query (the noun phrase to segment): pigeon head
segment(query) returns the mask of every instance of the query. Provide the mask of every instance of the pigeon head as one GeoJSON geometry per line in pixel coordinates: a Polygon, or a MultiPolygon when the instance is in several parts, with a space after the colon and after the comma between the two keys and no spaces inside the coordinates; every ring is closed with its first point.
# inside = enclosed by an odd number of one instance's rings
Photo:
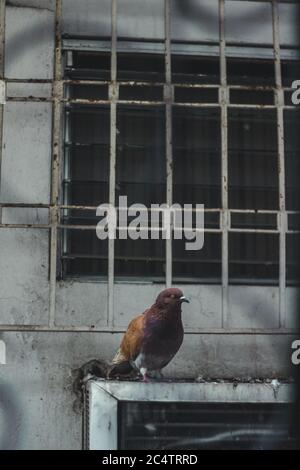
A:
{"type": "Polygon", "coordinates": [[[156,300],[156,304],[160,306],[174,306],[181,305],[182,302],[186,302],[189,303],[189,300],[184,296],[182,291],[180,289],[176,288],[170,288],[163,290],[158,296],[156,300]]]}

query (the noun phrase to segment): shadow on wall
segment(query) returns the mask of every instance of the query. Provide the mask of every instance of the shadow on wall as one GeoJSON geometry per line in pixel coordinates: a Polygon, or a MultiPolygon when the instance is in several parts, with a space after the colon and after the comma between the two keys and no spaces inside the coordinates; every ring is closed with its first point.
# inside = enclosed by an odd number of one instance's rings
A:
{"type": "Polygon", "coordinates": [[[13,387],[6,384],[0,379],[0,450],[6,450],[15,449],[19,448],[20,444],[20,430],[21,428],[20,423],[22,414],[21,412],[20,405],[13,387]]]}
{"type": "MultiPolygon", "coordinates": [[[[213,30],[216,24],[217,19],[215,13],[204,2],[203,4],[199,3],[194,0],[172,0],[172,9],[174,13],[177,11],[177,16],[181,16],[190,21],[199,25],[199,17],[205,24],[208,30],[210,28],[213,30]]],[[[43,25],[37,25],[37,26],[27,31],[27,35],[23,29],[20,34],[15,35],[10,45],[10,55],[9,60],[17,60],[27,48],[32,48],[32,45],[35,41],[40,42],[42,39],[49,40],[47,36],[43,25]]],[[[264,5],[257,5],[257,7],[252,13],[247,12],[247,15],[237,14],[231,21],[231,26],[235,27],[242,24],[242,31],[253,30],[253,21],[255,21],[256,28],[263,28],[265,24],[264,11],[264,5]]],[[[102,28],[101,21],[89,22],[89,28],[100,31],[106,26],[106,22],[102,28]]],[[[14,5],[12,2],[11,7],[21,7],[21,4],[14,5]]],[[[10,6],[9,2],[6,6],[10,6]]]]}
{"type": "MultiPolygon", "coordinates": [[[[199,24],[199,19],[208,26],[213,30],[215,26],[217,18],[213,12],[208,6],[208,3],[201,3],[194,0],[185,0],[184,2],[181,0],[172,0],[172,11],[177,10],[178,14],[192,22],[199,24]]],[[[247,15],[240,14],[236,14],[232,22],[235,27],[240,25],[242,32],[253,30],[253,22],[255,22],[256,29],[265,27],[265,18],[264,14],[265,10],[264,5],[258,5],[250,14],[247,10],[247,15]]]]}

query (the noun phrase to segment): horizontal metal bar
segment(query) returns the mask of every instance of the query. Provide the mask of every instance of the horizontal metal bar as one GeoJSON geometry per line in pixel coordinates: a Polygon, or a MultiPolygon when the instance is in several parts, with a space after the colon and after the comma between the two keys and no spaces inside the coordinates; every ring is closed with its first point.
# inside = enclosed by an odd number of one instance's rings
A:
{"type": "MultiPolygon", "coordinates": [[[[108,87],[112,83],[111,81],[83,79],[63,79],[59,82],[65,85],[78,85],[104,87],[108,87]]],[[[276,86],[268,85],[246,85],[226,84],[225,87],[229,89],[238,90],[261,91],[276,91],[276,86]]],[[[163,87],[166,82],[137,81],[133,80],[127,81],[116,81],[119,86],[136,87],[163,87]]],[[[218,89],[222,86],[218,84],[186,83],[177,83],[173,82],[172,86],[177,88],[206,89],[218,89]]],[[[7,84],[11,83],[24,84],[52,84],[54,80],[24,79],[9,79],[5,79],[7,84]]],[[[286,91],[294,91],[294,88],[284,86],[279,87],[286,91]]]]}
{"type": "Polygon", "coordinates": [[[116,100],[116,104],[137,105],[143,105],[147,106],[150,105],[161,106],[166,104],[165,101],[157,101],[139,100],[116,100]]]}
{"type": "MultiPolygon", "coordinates": [[[[80,99],[67,99],[65,98],[60,100],[61,103],[80,105],[96,106],[103,105],[107,106],[112,102],[108,100],[80,99]]],[[[47,98],[43,97],[7,97],[6,102],[23,102],[50,103],[54,101],[54,99],[50,97],[47,98]]],[[[208,108],[219,108],[221,105],[216,101],[215,103],[189,102],[172,102],[173,106],[181,107],[208,108]]],[[[166,104],[164,101],[126,100],[116,100],[116,103],[120,105],[132,105],[155,106],[162,106],[166,104]]],[[[228,103],[228,108],[239,109],[277,109],[277,105],[249,104],[240,104],[228,103]]],[[[283,105],[282,109],[295,110],[295,105],[283,105]]]]}
{"type": "Polygon", "coordinates": [[[277,214],[281,211],[277,210],[273,210],[255,209],[229,209],[227,210],[231,213],[240,213],[259,214],[277,214]]]}
{"type": "MultiPolygon", "coordinates": [[[[41,208],[50,209],[54,207],[54,204],[32,203],[0,203],[0,208],[41,208]]],[[[273,214],[275,215],[282,212],[279,210],[255,209],[228,209],[228,212],[232,213],[263,214],[273,214]]],[[[99,206],[70,205],[63,204],[59,204],[55,206],[59,209],[67,209],[90,210],[94,210],[96,211],[99,206]]],[[[222,208],[205,208],[194,208],[190,209],[186,208],[185,211],[203,212],[212,213],[219,213],[224,212],[222,208]]],[[[285,210],[288,215],[300,215],[300,211],[285,210]]],[[[144,210],[155,211],[161,211],[161,209],[153,208],[147,208],[144,210]]],[[[116,205],[116,209],[122,209],[122,208],[116,205]]]]}
{"type": "MultiPolygon", "coordinates": [[[[40,325],[0,325],[0,332],[42,332],[49,333],[53,332],[70,333],[78,332],[85,333],[123,333],[127,330],[125,327],[110,327],[102,326],[104,327],[82,326],[60,326],[56,325],[52,327],[40,325]]],[[[300,333],[300,329],[225,329],[217,329],[211,330],[199,328],[185,328],[185,334],[195,334],[218,335],[279,335],[277,336],[286,335],[295,336],[300,333]]]]}
{"type": "Polygon", "coordinates": [[[228,228],[228,231],[234,233],[234,232],[245,233],[253,233],[272,234],[278,234],[281,232],[277,229],[252,229],[244,228],[246,229],[240,228],[228,228]]]}
{"type": "MultiPolygon", "coordinates": [[[[104,87],[108,87],[113,82],[109,81],[83,79],[63,79],[59,81],[64,85],[76,85],[104,87]]],[[[265,85],[242,85],[228,84],[224,86],[230,90],[266,91],[275,91],[277,86],[265,85]]],[[[116,81],[117,84],[122,87],[147,87],[151,88],[164,86],[166,82],[137,81],[131,80],[129,81],[116,81]]],[[[216,84],[188,83],[177,83],[173,82],[171,87],[178,88],[201,89],[219,89],[222,85],[216,84]]],[[[5,79],[6,83],[33,84],[52,84],[52,80],[16,79],[5,79]]],[[[286,91],[293,91],[294,89],[290,87],[286,87],[282,86],[281,88],[286,91]]]]}
{"type": "MultiPolygon", "coordinates": [[[[66,205],[64,204],[55,206],[51,204],[11,203],[0,203],[0,208],[17,208],[32,209],[36,208],[47,209],[51,209],[54,207],[61,210],[77,210],[88,211],[97,210],[99,206],[66,205]]],[[[281,210],[239,209],[228,209],[228,212],[232,214],[242,214],[277,215],[281,213],[281,210]]],[[[173,211],[182,210],[185,212],[195,212],[213,213],[218,214],[223,212],[223,209],[219,208],[198,208],[194,207],[190,208],[186,208],[182,205],[182,209],[178,208],[172,208],[173,211]]],[[[141,207],[138,211],[161,212],[162,208],[141,207]]],[[[292,211],[286,210],[287,215],[300,215],[300,211],[292,211]]],[[[115,209],[120,211],[127,210],[130,206],[126,209],[125,207],[115,206],[115,209]]]]}
{"type": "MultiPolygon", "coordinates": [[[[0,224],[0,229],[38,229],[42,230],[51,229],[53,225],[51,224],[0,224]]],[[[279,230],[271,229],[261,229],[239,228],[228,228],[228,232],[247,233],[275,234],[279,234],[281,232],[279,230]]],[[[71,230],[96,230],[96,225],[65,225],[61,224],[56,226],[58,229],[71,230]]],[[[200,233],[222,233],[222,229],[214,228],[206,228],[202,229],[196,228],[183,230],[200,233]]],[[[300,230],[287,230],[287,234],[299,234],[300,230]]],[[[147,229],[141,227],[141,230],[162,231],[162,229],[151,228],[147,229]]],[[[117,227],[117,230],[123,230],[127,229],[129,231],[128,227],[117,227]]]]}
{"type": "MultiPolygon", "coordinates": [[[[26,228],[47,229],[51,228],[53,224],[0,224],[0,228],[26,228]]],[[[58,228],[62,229],[83,230],[92,230],[96,229],[97,223],[95,225],[73,224],[55,224],[58,228]]],[[[253,233],[251,232],[260,233],[279,233],[279,230],[273,229],[267,229],[235,228],[228,228],[229,231],[234,232],[244,232],[253,233]]],[[[205,228],[185,228],[185,231],[208,232],[221,232],[221,229],[205,228]]],[[[146,227],[140,227],[140,230],[150,230],[160,231],[164,230],[160,227],[151,227],[151,225],[146,227]]],[[[120,226],[116,225],[117,230],[136,230],[126,226],[120,226]]]]}

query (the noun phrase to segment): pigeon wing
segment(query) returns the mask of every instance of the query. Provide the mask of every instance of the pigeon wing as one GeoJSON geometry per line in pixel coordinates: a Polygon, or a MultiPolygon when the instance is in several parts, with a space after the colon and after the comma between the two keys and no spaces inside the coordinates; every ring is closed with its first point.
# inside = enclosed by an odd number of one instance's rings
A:
{"type": "Polygon", "coordinates": [[[112,364],[118,364],[125,361],[131,361],[135,360],[138,355],[140,351],[144,334],[144,328],[145,318],[143,314],[142,314],[135,318],[131,321],[123,338],[119,349],[113,359],[112,364]]]}

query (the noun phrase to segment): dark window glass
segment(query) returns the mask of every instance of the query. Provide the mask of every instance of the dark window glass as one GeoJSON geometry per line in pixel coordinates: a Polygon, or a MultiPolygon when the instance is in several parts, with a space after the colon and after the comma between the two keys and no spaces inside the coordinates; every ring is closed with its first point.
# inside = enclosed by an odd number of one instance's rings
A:
{"type": "Polygon", "coordinates": [[[277,214],[251,213],[231,213],[231,228],[239,228],[243,229],[247,228],[251,229],[255,228],[259,229],[272,230],[277,230],[277,214]]]}
{"type": "Polygon", "coordinates": [[[291,87],[294,80],[299,80],[300,74],[300,61],[291,61],[281,60],[282,80],[283,86],[287,87],[291,87]]]}
{"type": "Polygon", "coordinates": [[[125,240],[121,240],[117,239],[115,242],[115,276],[120,279],[124,277],[133,279],[137,278],[144,279],[150,278],[159,282],[163,282],[165,278],[165,242],[162,240],[133,240],[129,239],[125,240]]]}
{"type": "MultiPolygon", "coordinates": [[[[96,276],[107,277],[108,269],[108,245],[107,241],[100,241],[96,235],[96,228],[84,230],[73,229],[63,230],[62,237],[63,243],[66,248],[63,250],[62,259],[62,274],[65,276],[75,275],[80,276],[96,276]]],[[[67,221],[68,224],[73,224],[96,225],[95,220],[72,219],[67,221]]]]}
{"type": "Polygon", "coordinates": [[[67,141],[65,145],[65,164],[64,195],[65,201],[70,205],[80,205],[97,206],[101,203],[108,202],[109,157],[109,138],[110,134],[109,125],[109,107],[73,107],[68,109],[67,114],[67,141]]]}
{"type": "Polygon", "coordinates": [[[270,105],[274,105],[274,96],[273,91],[250,90],[234,89],[230,89],[230,104],[253,104],[270,105]]]}
{"type": "Polygon", "coordinates": [[[163,86],[133,86],[121,85],[119,88],[119,100],[128,100],[149,101],[163,101],[163,86]]]}
{"type": "Polygon", "coordinates": [[[277,129],[276,110],[229,109],[229,116],[228,145],[229,191],[229,206],[233,209],[278,209],[278,167],[277,144],[277,129]]]}
{"type": "MultiPolygon", "coordinates": [[[[228,84],[233,85],[275,85],[275,73],[274,62],[271,60],[258,60],[246,58],[241,59],[239,58],[227,58],[227,78],[228,84]]],[[[241,56],[243,56],[243,53],[241,49],[241,56]]]]}
{"type": "Polygon", "coordinates": [[[217,84],[220,82],[219,73],[220,67],[218,58],[213,58],[185,55],[172,55],[172,79],[173,83],[198,83],[217,84]]]}
{"type": "Polygon", "coordinates": [[[110,80],[111,74],[111,58],[110,53],[102,52],[76,52],[76,51],[72,53],[72,59],[67,59],[67,62],[65,70],[65,74],[66,78],[73,79],[88,79],[103,80],[107,81],[110,80]]]}
{"type": "Polygon", "coordinates": [[[230,449],[296,449],[298,442],[289,432],[287,417],[291,411],[290,404],[260,404],[242,403],[238,404],[206,403],[178,403],[120,402],[119,439],[118,448],[125,450],[155,450],[230,449]]]}
{"type": "MultiPolygon", "coordinates": [[[[109,107],[70,107],[67,112],[65,154],[65,172],[63,185],[64,203],[70,205],[89,206],[96,207],[100,204],[108,201],[109,161],[109,107]]],[[[96,236],[96,229],[90,230],[64,230],[62,234],[63,259],[62,271],[64,275],[94,275],[107,276],[107,242],[99,240],[96,236]]],[[[96,211],[78,210],[64,210],[63,222],[68,225],[97,225],[96,211]]]]}
{"type": "Polygon", "coordinates": [[[182,205],[187,204],[205,204],[206,208],[216,208],[221,207],[221,136],[220,113],[218,109],[211,108],[207,109],[178,108],[174,106],[173,111],[173,179],[174,183],[173,194],[173,201],[182,205]]]}
{"type": "Polygon", "coordinates": [[[130,81],[163,82],[165,81],[165,65],[164,56],[159,54],[136,54],[118,53],[117,60],[117,75],[119,81],[130,81]]]}
{"type": "Polygon", "coordinates": [[[286,206],[288,210],[300,210],[300,193],[299,186],[300,164],[300,113],[298,109],[292,110],[284,110],[284,129],[285,159],[286,181],[286,206]]]}
{"type": "Polygon", "coordinates": [[[101,100],[108,100],[108,85],[71,85],[67,87],[69,98],[74,99],[80,99],[101,100]]]}
{"type": "Polygon", "coordinates": [[[179,87],[175,87],[174,96],[175,102],[182,103],[218,103],[218,88],[201,88],[195,87],[189,88],[185,87],[181,87],[177,86],[179,87]]]}
{"type": "Polygon", "coordinates": [[[299,284],[300,280],[300,268],[299,264],[300,254],[300,233],[296,234],[287,234],[286,239],[286,245],[287,267],[287,274],[286,272],[287,280],[287,284],[290,285],[299,284]]]}
{"type": "Polygon", "coordinates": [[[118,131],[117,140],[116,187],[116,195],[117,201],[119,196],[127,196],[129,205],[137,203],[144,204],[148,207],[152,204],[165,202],[166,198],[166,193],[165,189],[166,183],[165,144],[165,114],[164,107],[134,106],[119,106],[117,112],[117,127],[118,131]]]}
{"type": "Polygon", "coordinates": [[[187,240],[173,240],[173,275],[175,282],[192,282],[196,280],[201,280],[207,282],[220,282],[221,278],[221,236],[217,233],[205,233],[204,242],[204,247],[200,250],[186,250],[186,246],[187,240]]]}
{"type": "Polygon", "coordinates": [[[248,281],[257,284],[271,283],[278,284],[279,274],[279,235],[260,233],[229,233],[229,279],[230,283],[238,283],[248,281]]]}
{"type": "MultiPolygon", "coordinates": [[[[228,191],[230,209],[278,210],[279,196],[277,114],[275,109],[246,109],[229,107],[228,112],[228,191]]],[[[165,105],[120,104],[117,107],[116,177],[115,192],[117,206],[119,196],[127,196],[127,204],[141,203],[147,206],[166,203],[166,128],[165,105]]],[[[173,182],[173,202],[180,204],[204,204],[206,209],[222,208],[221,193],[221,113],[218,107],[204,108],[174,104],[172,112],[173,182]]],[[[109,199],[110,145],[110,106],[100,105],[66,105],[65,160],[63,187],[63,196],[65,204],[95,207],[109,199]]],[[[273,234],[231,233],[229,237],[229,266],[230,282],[278,283],[278,237],[273,234]]],[[[163,100],[163,86],[153,86],[153,82],[165,82],[165,60],[163,54],[135,53],[118,53],[118,80],[148,81],[150,86],[119,85],[120,100],[163,100]]],[[[186,240],[174,240],[172,244],[174,280],[184,282],[221,282],[221,234],[206,232],[204,249],[197,251],[185,250],[186,240]]],[[[115,240],[115,277],[146,278],[162,281],[165,275],[165,240],[115,240]]],[[[62,230],[63,274],[107,276],[107,243],[97,239],[93,230],[62,230]]],[[[219,58],[176,54],[172,56],[172,78],[174,84],[219,84],[219,58]]],[[[299,110],[285,110],[285,134],[287,210],[298,210],[300,197],[297,176],[299,172],[299,110]]],[[[110,53],[73,52],[68,54],[66,61],[66,78],[110,80],[110,53]]],[[[228,84],[274,85],[274,61],[228,58],[228,84]]],[[[219,90],[174,86],[175,103],[217,103],[219,90]]],[[[276,229],[276,218],[272,215],[234,214],[231,219],[233,228],[252,229],[276,229]]],[[[273,92],[266,90],[232,90],[230,94],[231,104],[274,104],[273,92]]],[[[98,86],[72,84],[66,90],[68,97],[82,99],[108,99],[108,86],[100,82],[98,86]]],[[[97,225],[96,214],[85,209],[65,210],[62,217],[63,224],[71,225],[97,225]]],[[[219,228],[219,214],[205,213],[205,228],[219,228]]]]}

